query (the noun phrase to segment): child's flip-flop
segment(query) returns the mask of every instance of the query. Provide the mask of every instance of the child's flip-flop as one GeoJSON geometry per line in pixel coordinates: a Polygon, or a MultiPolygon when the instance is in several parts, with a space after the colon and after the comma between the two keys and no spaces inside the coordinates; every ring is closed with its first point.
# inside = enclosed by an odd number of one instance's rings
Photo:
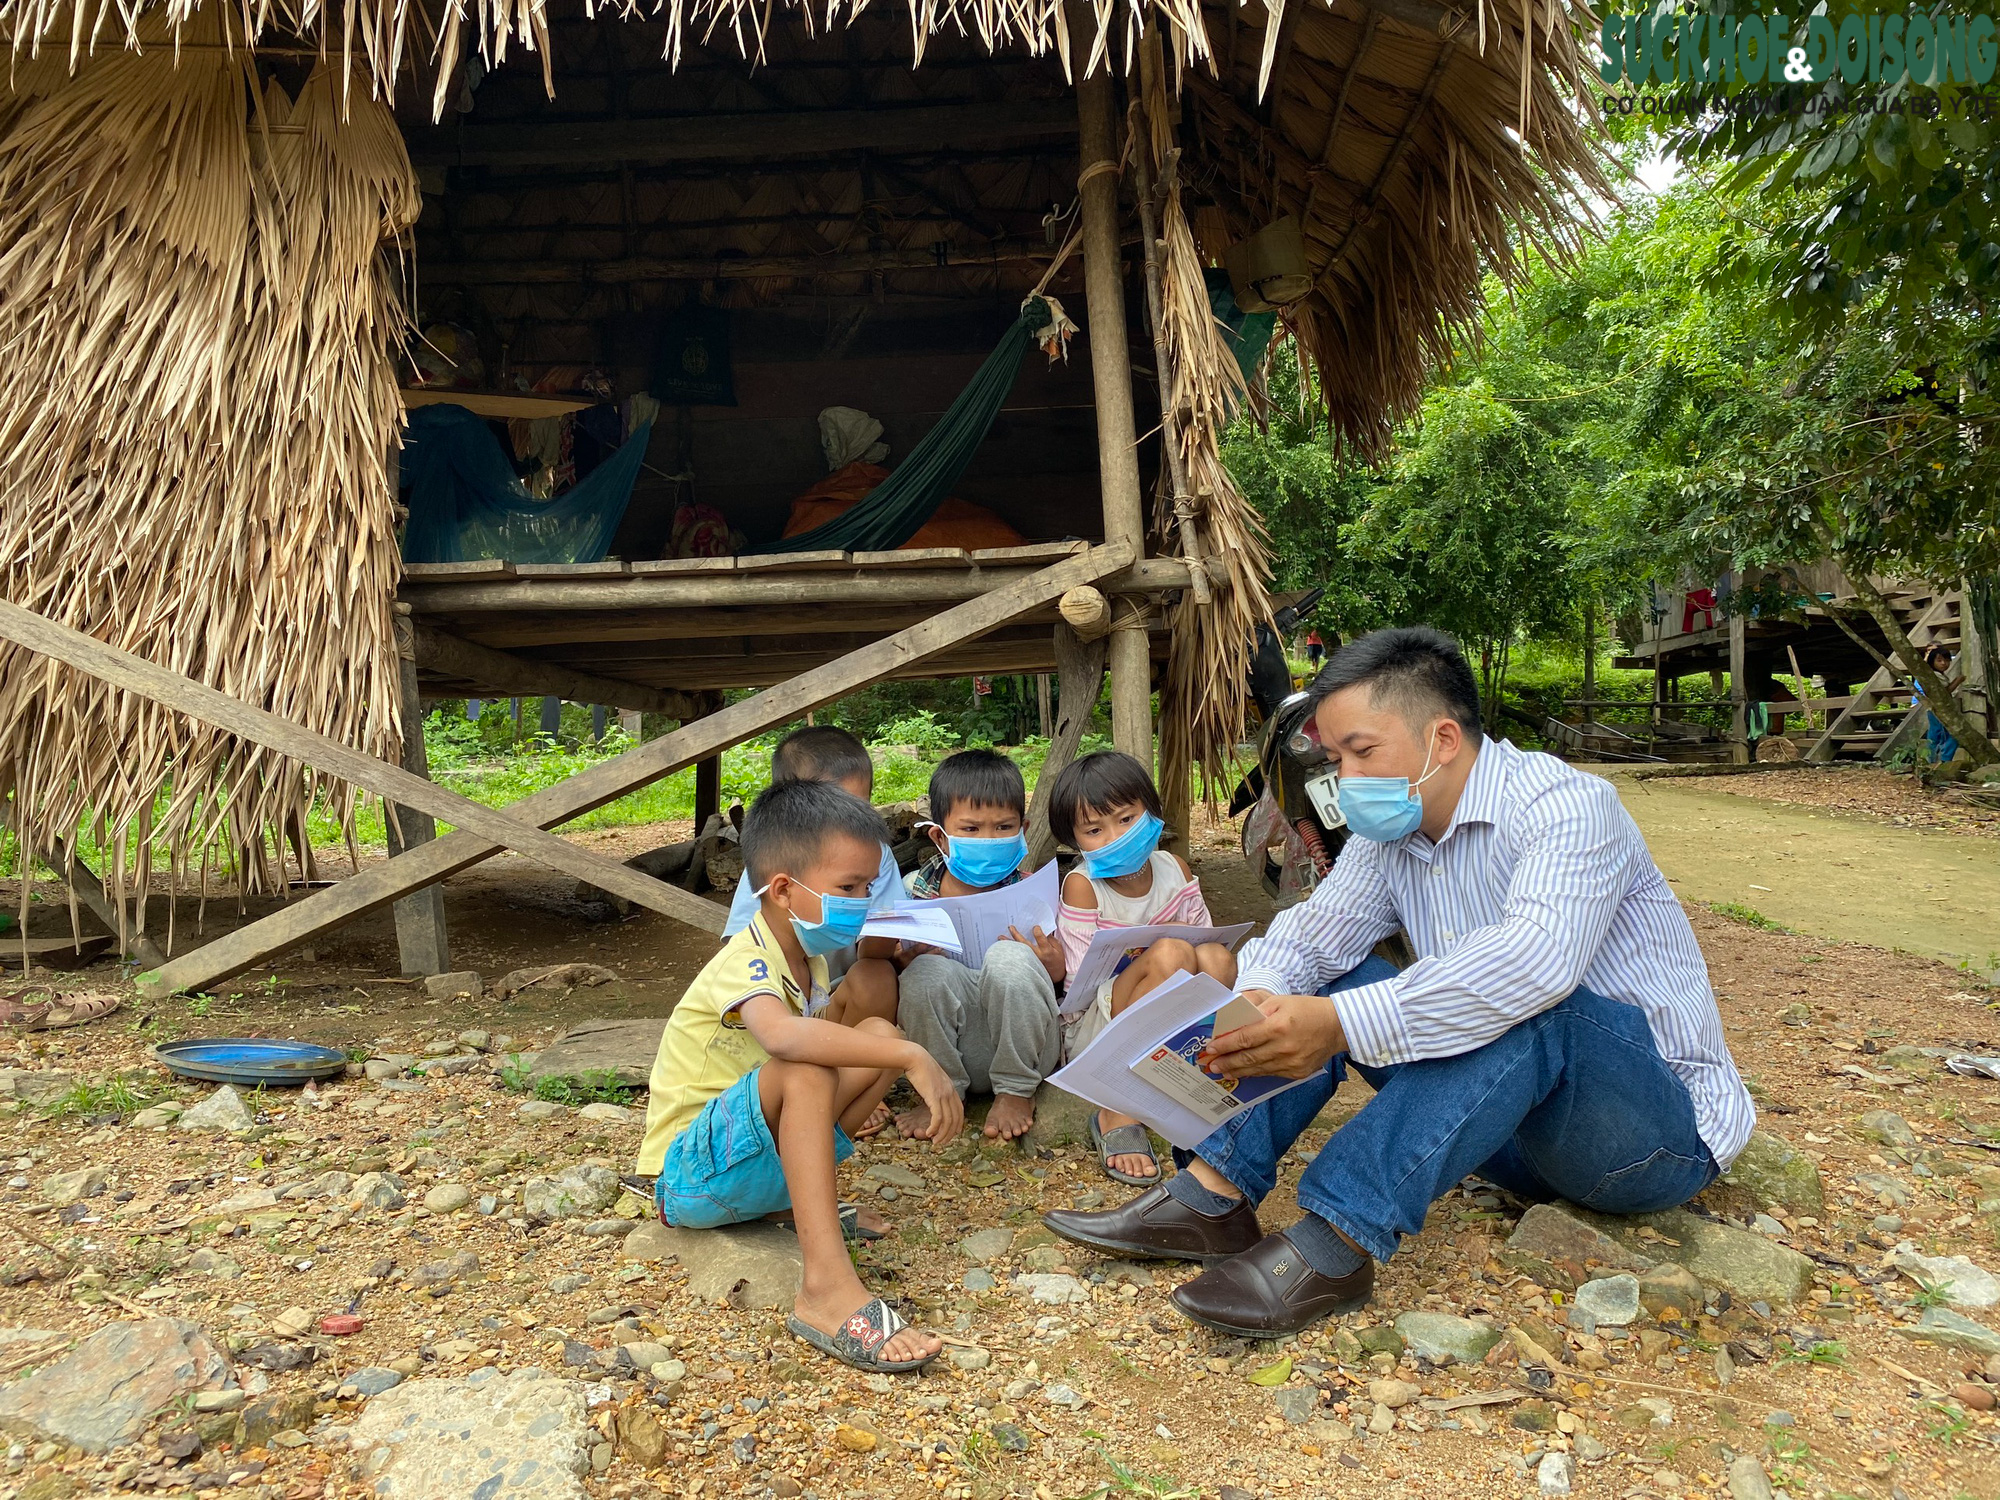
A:
{"type": "MultiPolygon", "coordinates": [[[[850,1241],[876,1241],[883,1237],[883,1232],[861,1225],[858,1219],[859,1207],[856,1203],[842,1201],[837,1205],[844,1238],[850,1241]]],[[[785,1228],[795,1229],[795,1222],[790,1219],[774,1220],[785,1228]]]]}
{"type": "Polygon", "coordinates": [[[1098,1111],[1090,1115],[1089,1127],[1092,1141],[1099,1154],[1101,1168],[1110,1179],[1125,1184],[1146,1187],[1157,1185],[1160,1180],[1158,1164],[1146,1126],[1138,1124],[1115,1127],[1108,1131],[1102,1130],[1098,1111]],[[1115,1169],[1109,1164],[1112,1156],[1141,1155],[1154,1162],[1155,1172],[1149,1176],[1140,1176],[1115,1169]]]}
{"type": "Polygon", "coordinates": [[[788,1318],[788,1330],[797,1338],[847,1365],[873,1373],[903,1373],[922,1369],[938,1356],[934,1353],[914,1360],[892,1361],[882,1359],[878,1353],[909,1325],[881,1299],[875,1298],[846,1319],[832,1334],[819,1331],[795,1315],[788,1318]]]}

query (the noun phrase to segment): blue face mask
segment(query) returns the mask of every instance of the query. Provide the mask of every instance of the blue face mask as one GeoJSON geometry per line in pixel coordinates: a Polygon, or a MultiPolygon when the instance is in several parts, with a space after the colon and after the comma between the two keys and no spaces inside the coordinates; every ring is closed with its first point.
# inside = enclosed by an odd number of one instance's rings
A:
{"type": "Polygon", "coordinates": [[[1416,831],[1421,825],[1424,810],[1422,800],[1416,789],[1436,773],[1430,764],[1432,746],[1427,746],[1425,769],[1414,784],[1406,777],[1340,776],[1337,787],[1338,806],[1350,830],[1361,837],[1380,843],[1394,842],[1416,831]]]}
{"type": "Polygon", "coordinates": [[[966,885],[982,888],[997,886],[1018,870],[1027,857],[1027,843],[1024,831],[1003,837],[976,838],[947,835],[946,867],[955,878],[966,885]]]}
{"type": "MultiPolygon", "coordinates": [[[[867,920],[871,903],[869,898],[828,895],[812,892],[821,904],[821,919],[815,922],[807,922],[795,913],[790,917],[803,951],[809,956],[824,956],[857,943],[867,920]]],[[[811,891],[811,887],[795,882],[798,889],[811,891]]],[[[761,898],[767,887],[754,893],[761,898]]]]}
{"type": "Polygon", "coordinates": [[[1156,848],[1164,830],[1164,824],[1158,816],[1148,811],[1116,839],[1097,849],[1083,852],[1082,860],[1087,876],[1093,879],[1113,879],[1132,874],[1143,868],[1156,848]]]}

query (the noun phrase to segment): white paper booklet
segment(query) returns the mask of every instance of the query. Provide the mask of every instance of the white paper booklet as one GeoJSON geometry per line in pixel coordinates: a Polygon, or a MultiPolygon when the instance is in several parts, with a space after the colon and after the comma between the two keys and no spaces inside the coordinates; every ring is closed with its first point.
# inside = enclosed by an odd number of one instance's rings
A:
{"type": "Polygon", "coordinates": [[[1233,950],[1251,931],[1255,923],[1243,923],[1225,927],[1201,927],[1186,925],[1141,926],[1105,929],[1095,934],[1074,975],[1070,976],[1059,1012],[1065,1015],[1079,1013],[1093,1003],[1101,984],[1116,977],[1129,961],[1161,938],[1176,937],[1196,946],[1217,942],[1233,950]]]}
{"type": "Polygon", "coordinates": [[[1208,1036],[1248,1022],[1251,1007],[1209,976],[1181,973],[1139,999],[1109,1023],[1083,1052],[1048,1081],[1096,1105],[1140,1119],[1177,1147],[1190,1150],[1220,1125],[1253,1105],[1306,1081],[1267,1077],[1235,1081],[1235,1088],[1200,1072],[1191,1062],[1208,1036]]]}
{"type": "MultiPolygon", "coordinates": [[[[949,920],[957,932],[957,953],[969,966],[980,967],[990,945],[1007,937],[1011,927],[1027,938],[1038,925],[1045,934],[1054,932],[1060,889],[1056,863],[1052,861],[1015,884],[973,895],[904,902],[887,920],[913,912],[924,913],[926,922],[938,914],[949,920]]],[[[864,935],[898,936],[893,932],[874,933],[872,921],[864,930],[864,935]]]]}
{"type": "Polygon", "coordinates": [[[868,919],[862,930],[863,938],[888,938],[899,942],[929,946],[956,956],[960,953],[960,939],[957,927],[949,915],[925,903],[909,903],[868,919]]]}

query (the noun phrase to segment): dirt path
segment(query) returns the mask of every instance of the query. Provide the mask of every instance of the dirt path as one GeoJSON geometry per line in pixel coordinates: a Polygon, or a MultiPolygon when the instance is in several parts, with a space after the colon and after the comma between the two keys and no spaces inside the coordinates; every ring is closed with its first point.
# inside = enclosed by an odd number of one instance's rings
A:
{"type": "Polygon", "coordinates": [[[1636,779],[1613,777],[1673,888],[1690,903],[1742,906],[1795,931],[1921,954],[1992,975],[2000,965],[2000,854],[1989,839],[1898,827],[1875,819],[1758,798],[1751,792],[1720,791],[1711,779],[1636,779]]]}

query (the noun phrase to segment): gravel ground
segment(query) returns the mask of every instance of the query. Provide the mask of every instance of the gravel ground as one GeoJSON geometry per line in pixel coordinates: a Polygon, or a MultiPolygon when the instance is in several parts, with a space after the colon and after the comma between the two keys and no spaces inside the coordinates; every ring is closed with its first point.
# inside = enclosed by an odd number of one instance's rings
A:
{"type": "MultiPolygon", "coordinates": [[[[784,1334],[781,1312],[703,1303],[686,1284],[715,1266],[628,1260],[637,1200],[536,1223],[547,1180],[573,1168],[629,1169],[644,1110],[534,1106],[461,1034],[513,1032],[511,1050],[535,1050],[572,1019],[642,1010],[655,985],[431,1004],[405,985],[305,966],[220,1005],[232,1028],[299,1031],[376,1058],[472,1057],[451,1076],[366,1078],[244,1097],[255,1122],[243,1135],[194,1132],[138,1109],[201,1102],[209,1089],[171,1083],[146,1053],[159,1036],[215,1030],[223,1016],[202,1002],[137,1003],[86,1029],[0,1038],[4,1086],[43,1098],[0,1114],[0,1325],[81,1334],[159,1314],[194,1320],[231,1351],[258,1424],[177,1404],[137,1444],[98,1456],[27,1438],[5,1460],[0,1487],[37,1500],[123,1488],[164,1495],[225,1485],[271,1500],[374,1493],[351,1469],[343,1436],[367,1402],[348,1382],[361,1369],[434,1379],[536,1366],[586,1381],[592,1496],[1153,1496],[1281,1496],[1535,1494],[1565,1483],[1585,1496],[1764,1495],[1742,1457],[1786,1495],[1959,1498],[2000,1495],[1987,1360],[1898,1335],[1939,1298],[1883,1264],[1896,1242],[2000,1268],[2000,1084],[1946,1072],[1920,1048],[2000,1052],[1996,995],[1939,963],[1758,929],[1695,909],[1734,1050],[1771,1129],[1818,1166],[1825,1209],[1772,1214],[1761,1227],[1814,1259],[1814,1288],[1796,1309],[1707,1301],[1688,1321],[1582,1333],[1563,1290],[1510,1269],[1501,1259],[1522,1207],[1473,1181],[1438,1204],[1426,1229],[1383,1271],[1372,1307],[1291,1341],[1250,1346],[1193,1328],[1166,1301],[1190,1266],[1118,1266],[1047,1237],[1040,1213],[1121,1195],[1074,1146],[1028,1154],[966,1138],[944,1153],[892,1139],[865,1144],[845,1170],[843,1192],[880,1208],[892,1232],[856,1253],[864,1278],[952,1341],[948,1356],[921,1378],[868,1377],[827,1363],[784,1334]],[[1524,1330],[1558,1355],[1544,1371],[1506,1340],[1480,1364],[1438,1366],[1402,1351],[1387,1324],[1414,1309],[1524,1330]],[[1885,1145],[1860,1120],[1881,1110],[1907,1121],[1915,1143],[1885,1145]],[[369,1207],[324,1173],[381,1174],[369,1207]],[[641,1372],[607,1364],[634,1341],[662,1355],[641,1372]],[[321,1333],[321,1319],[352,1310],[358,1332],[321,1333]],[[333,1197],[285,1197],[292,1188],[333,1183],[333,1197]],[[1034,1302],[1035,1284],[1078,1301],[1034,1302]]],[[[1198,835],[1217,912],[1255,903],[1248,877],[1216,856],[1228,829],[1198,835]]],[[[1292,1218],[1296,1158],[1263,1214],[1268,1228],[1292,1218]]],[[[1299,1146],[1309,1155],[1360,1100],[1345,1095],[1299,1146]]],[[[1725,1185],[1707,1206],[1741,1221],[1760,1207],[1725,1185]]],[[[57,979],[67,989],[119,990],[103,967],[57,979]]],[[[24,1370],[49,1358],[0,1345],[0,1371],[24,1370]]],[[[620,964],[617,953],[577,940],[561,956],[620,964]]]]}

